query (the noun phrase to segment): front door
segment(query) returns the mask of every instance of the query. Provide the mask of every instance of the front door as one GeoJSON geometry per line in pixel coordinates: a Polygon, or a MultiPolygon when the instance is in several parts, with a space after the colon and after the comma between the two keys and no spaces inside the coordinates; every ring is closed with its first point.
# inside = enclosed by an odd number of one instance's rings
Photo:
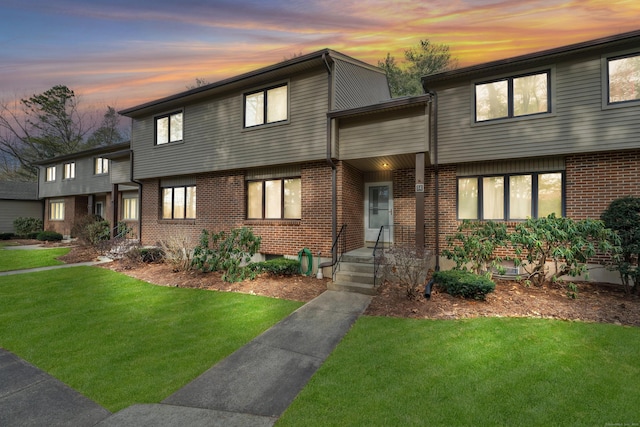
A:
{"type": "Polygon", "coordinates": [[[387,243],[392,242],[392,235],[390,226],[393,224],[393,191],[391,182],[378,182],[374,183],[365,183],[365,242],[376,242],[381,227],[384,226],[384,241],[387,243]]]}

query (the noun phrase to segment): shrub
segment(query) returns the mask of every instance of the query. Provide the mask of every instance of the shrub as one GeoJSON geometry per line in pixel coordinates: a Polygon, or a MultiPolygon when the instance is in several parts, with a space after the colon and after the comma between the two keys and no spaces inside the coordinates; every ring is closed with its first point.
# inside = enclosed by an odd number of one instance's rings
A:
{"type": "Polygon", "coordinates": [[[614,250],[612,243],[616,240],[615,234],[604,226],[602,221],[588,219],[577,221],[552,214],[545,218],[531,218],[524,222],[516,225],[515,231],[509,235],[515,254],[512,258],[516,266],[523,266],[528,275],[527,279],[536,285],[540,286],[547,281],[547,262],[554,262],[556,271],[551,275],[552,282],[563,275],[577,276],[583,274],[588,275],[587,264],[588,259],[596,255],[597,251],[604,253],[614,250]]]}
{"type": "Polygon", "coordinates": [[[60,241],[63,239],[63,235],[54,231],[43,231],[37,234],[37,240],[44,241],[60,241]]]}
{"type": "Polygon", "coordinates": [[[296,260],[284,258],[278,258],[267,261],[252,263],[248,265],[248,268],[258,273],[265,272],[275,276],[292,276],[298,274],[300,267],[300,263],[296,260]]]}
{"type": "Polygon", "coordinates": [[[43,229],[43,223],[41,219],[29,217],[19,217],[14,220],[13,224],[15,229],[16,235],[23,237],[28,237],[34,233],[40,233],[43,229]]]}
{"type": "Polygon", "coordinates": [[[446,237],[449,248],[442,251],[442,255],[456,263],[456,269],[463,270],[467,270],[467,267],[476,274],[490,274],[492,267],[502,272],[503,268],[501,264],[503,259],[496,255],[495,251],[499,247],[505,246],[508,241],[508,235],[505,223],[499,223],[491,221],[481,222],[473,222],[468,220],[464,220],[454,235],[446,237]]]}
{"type": "Polygon", "coordinates": [[[145,247],[141,248],[137,248],[141,261],[147,263],[153,263],[162,261],[164,257],[164,254],[161,248],[155,247],[145,247]]]}
{"type": "Polygon", "coordinates": [[[478,275],[467,271],[459,270],[450,270],[446,271],[439,271],[433,273],[434,282],[445,292],[453,296],[460,296],[467,298],[479,299],[484,300],[487,294],[494,291],[495,287],[495,283],[487,277],[478,275]]]}
{"type": "Polygon", "coordinates": [[[0,240],[9,240],[14,237],[14,234],[9,232],[7,233],[0,233],[0,240]]]}
{"type": "Polygon", "coordinates": [[[110,239],[110,223],[102,218],[101,216],[92,214],[79,217],[74,223],[71,230],[71,236],[77,238],[81,243],[89,245],[96,245],[103,241],[110,239]]]}
{"type": "Polygon", "coordinates": [[[159,245],[164,255],[164,260],[172,266],[174,271],[187,271],[192,269],[194,253],[194,249],[193,241],[189,236],[180,234],[174,234],[161,241],[160,240],[159,245]]]}
{"type": "Polygon", "coordinates": [[[398,245],[385,250],[380,261],[384,266],[384,274],[388,278],[397,280],[406,290],[407,299],[412,300],[416,300],[420,294],[419,287],[424,284],[432,258],[431,252],[426,250],[420,254],[416,253],[415,247],[408,245],[398,245]]]}
{"type": "Polygon", "coordinates": [[[244,227],[232,229],[229,235],[223,231],[216,233],[202,230],[198,245],[194,250],[192,265],[203,271],[222,271],[222,280],[229,282],[235,282],[255,277],[256,272],[242,266],[240,264],[249,262],[252,256],[258,252],[261,241],[260,236],[255,236],[250,228],[244,227]]]}
{"type": "Polygon", "coordinates": [[[614,230],[619,238],[620,251],[619,256],[614,259],[615,266],[619,273],[623,284],[627,292],[640,293],[640,198],[636,197],[625,197],[613,201],[602,214],[601,218],[604,222],[605,226],[614,230]]]}

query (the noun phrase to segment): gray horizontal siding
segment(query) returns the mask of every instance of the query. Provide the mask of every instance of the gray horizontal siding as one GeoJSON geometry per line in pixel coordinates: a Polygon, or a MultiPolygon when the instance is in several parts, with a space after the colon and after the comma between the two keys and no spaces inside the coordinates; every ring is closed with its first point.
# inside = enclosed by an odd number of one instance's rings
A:
{"type": "Polygon", "coordinates": [[[154,146],[154,117],[134,121],[133,128],[132,146],[135,152],[135,163],[134,178],[139,179],[203,172],[262,167],[286,163],[296,163],[325,158],[326,142],[326,115],[328,108],[326,71],[320,70],[293,77],[289,81],[289,119],[288,123],[262,126],[247,130],[243,129],[243,91],[232,92],[208,101],[184,107],[184,142],[154,146]]]}
{"type": "Polygon", "coordinates": [[[56,197],[72,195],[82,195],[106,192],[111,191],[110,174],[100,175],[94,175],[94,157],[76,159],[75,174],[75,179],[63,180],[63,166],[65,162],[56,165],[56,180],[52,182],[45,182],[46,171],[46,167],[41,166],[39,176],[39,198],[52,197],[56,197]]]}
{"type": "Polygon", "coordinates": [[[334,109],[338,110],[348,109],[377,103],[390,98],[389,88],[385,74],[380,72],[368,69],[349,62],[335,59],[335,69],[334,81],[335,86],[334,109]]]}
{"type": "Polygon", "coordinates": [[[363,116],[356,118],[340,120],[339,129],[339,159],[344,160],[374,157],[428,151],[428,134],[427,130],[428,120],[425,107],[400,110],[374,115],[363,116]]]}
{"type": "Polygon", "coordinates": [[[468,176],[489,175],[506,174],[527,173],[551,171],[560,171],[566,169],[564,157],[552,157],[550,158],[528,159],[519,159],[504,161],[483,162],[462,164],[457,166],[456,171],[457,176],[468,176]]]}
{"type": "Polygon", "coordinates": [[[473,124],[473,82],[466,82],[458,86],[439,90],[438,132],[438,154],[440,163],[452,163],[523,157],[532,157],[635,148],[640,147],[640,106],[602,109],[602,97],[607,97],[602,92],[601,60],[598,54],[584,59],[555,63],[555,81],[552,85],[553,108],[551,114],[491,123],[473,124]]]}
{"type": "Polygon", "coordinates": [[[111,183],[116,184],[130,183],[130,161],[127,157],[127,159],[122,159],[112,160],[110,163],[110,167],[111,183]]]}
{"type": "Polygon", "coordinates": [[[15,233],[13,222],[17,217],[29,217],[43,219],[43,203],[40,201],[32,201],[0,200],[0,233],[15,233]]]}

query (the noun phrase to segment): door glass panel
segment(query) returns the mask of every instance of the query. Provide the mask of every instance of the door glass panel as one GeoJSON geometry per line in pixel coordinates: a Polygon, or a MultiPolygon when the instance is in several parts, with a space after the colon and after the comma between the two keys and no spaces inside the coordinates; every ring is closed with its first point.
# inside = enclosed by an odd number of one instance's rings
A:
{"type": "Polygon", "coordinates": [[[373,186],[369,187],[369,204],[368,208],[369,212],[368,219],[369,217],[369,228],[374,229],[378,229],[382,226],[389,226],[389,188],[386,184],[381,186],[373,186]]]}

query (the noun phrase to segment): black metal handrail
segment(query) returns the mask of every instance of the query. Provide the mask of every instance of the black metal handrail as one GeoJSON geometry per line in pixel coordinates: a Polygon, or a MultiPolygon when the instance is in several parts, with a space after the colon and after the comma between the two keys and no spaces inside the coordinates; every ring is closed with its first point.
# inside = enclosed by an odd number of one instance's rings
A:
{"type": "Polygon", "coordinates": [[[347,224],[343,224],[340,229],[332,245],[331,252],[332,256],[332,260],[330,262],[326,262],[319,264],[318,268],[322,268],[332,266],[332,280],[335,280],[335,275],[343,256],[346,251],[346,232],[347,224]]]}
{"type": "Polygon", "coordinates": [[[382,264],[382,257],[384,254],[384,226],[381,226],[376,241],[373,251],[374,265],[374,287],[377,286],[378,271],[382,264]],[[382,256],[379,257],[377,253],[378,250],[382,250],[382,256]]]}

